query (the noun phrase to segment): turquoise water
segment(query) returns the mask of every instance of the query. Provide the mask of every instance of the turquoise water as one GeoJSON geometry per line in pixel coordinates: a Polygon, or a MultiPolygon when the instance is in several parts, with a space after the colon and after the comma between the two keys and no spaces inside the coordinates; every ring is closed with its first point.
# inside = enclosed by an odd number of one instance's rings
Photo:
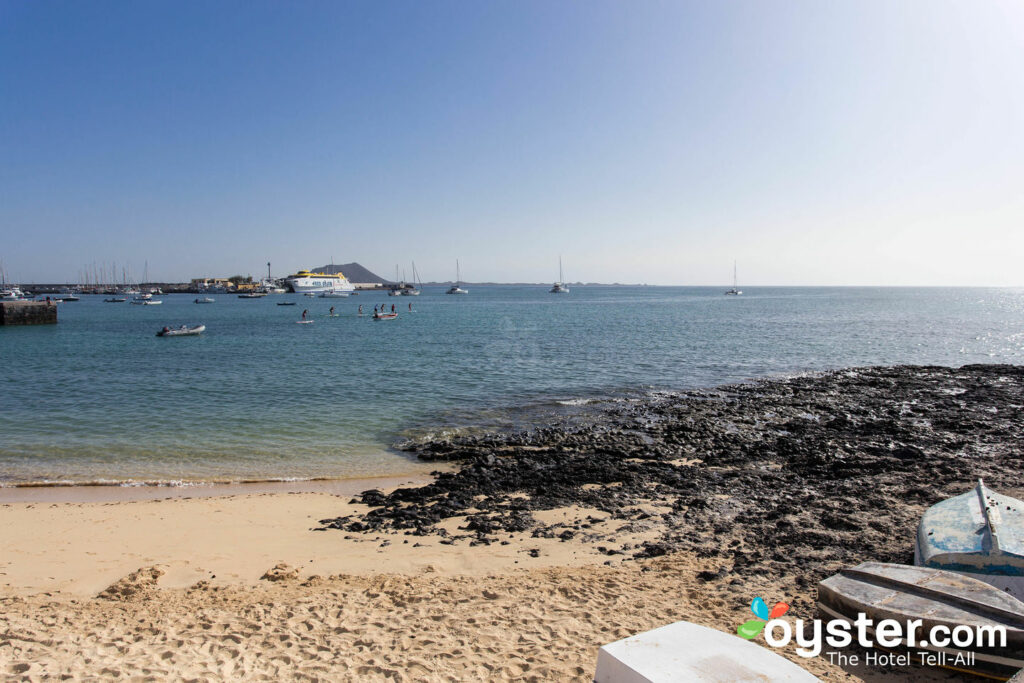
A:
{"type": "Polygon", "coordinates": [[[105,303],[102,296],[83,296],[80,302],[61,304],[58,326],[0,328],[0,483],[225,481],[404,474],[432,469],[388,449],[396,442],[449,429],[555,419],[586,401],[855,365],[909,363],[956,365],[978,362],[1021,363],[1024,358],[1024,289],[751,288],[739,297],[723,297],[721,288],[574,287],[569,295],[549,295],[544,287],[472,287],[469,296],[445,296],[442,288],[426,288],[420,297],[392,297],[366,292],[349,299],[315,299],[289,294],[248,301],[220,294],[213,305],[193,305],[194,295],[164,295],[161,307],[105,303]],[[155,338],[162,325],[206,323],[207,332],[199,338],[155,338]],[[396,321],[380,322],[354,316],[359,303],[368,312],[385,301],[402,312],[396,321]],[[294,325],[303,308],[309,308],[314,325],[294,325]],[[292,308],[275,305],[287,299],[299,303],[292,308]],[[324,317],[332,304],[342,316],[324,317]]]}

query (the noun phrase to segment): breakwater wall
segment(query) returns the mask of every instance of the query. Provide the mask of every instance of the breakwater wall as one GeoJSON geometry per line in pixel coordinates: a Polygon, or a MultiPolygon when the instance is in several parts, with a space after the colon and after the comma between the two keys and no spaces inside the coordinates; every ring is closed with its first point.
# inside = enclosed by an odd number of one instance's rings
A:
{"type": "Polygon", "coordinates": [[[8,302],[0,302],[0,325],[24,325],[57,324],[57,303],[41,301],[10,301],[8,302]]]}

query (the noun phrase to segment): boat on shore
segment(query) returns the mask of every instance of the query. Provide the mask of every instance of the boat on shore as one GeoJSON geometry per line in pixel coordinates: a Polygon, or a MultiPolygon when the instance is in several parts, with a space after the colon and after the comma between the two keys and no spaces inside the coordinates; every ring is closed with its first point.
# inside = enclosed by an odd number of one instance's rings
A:
{"type": "Polygon", "coordinates": [[[695,683],[719,683],[725,681],[812,683],[819,679],[796,664],[770,650],[731,634],[683,621],[667,625],[608,644],[599,649],[593,680],[597,683],[649,683],[653,681],[691,681],[695,683]]]}
{"type": "Polygon", "coordinates": [[[197,336],[206,330],[205,325],[200,324],[195,326],[190,327],[185,325],[175,328],[165,327],[155,334],[160,337],[197,336]]]}
{"type": "Polygon", "coordinates": [[[924,513],[918,527],[915,545],[915,565],[962,573],[1006,591],[1018,599],[1024,600],[1024,501],[1000,494],[986,487],[980,478],[973,490],[935,504],[924,513]]]}
{"type": "Polygon", "coordinates": [[[891,650],[909,654],[913,661],[935,664],[975,674],[1004,680],[1024,666],[1024,603],[992,586],[966,575],[924,567],[868,562],[843,570],[819,583],[817,607],[821,618],[841,620],[852,624],[864,614],[875,624],[890,618],[900,624],[903,640],[891,650]],[[955,638],[942,645],[930,641],[932,633],[953,634],[966,627],[979,638],[961,646],[955,638]],[[991,639],[983,638],[984,629],[1003,627],[1006,634],[1005,646],[990,629],[991,639]],[[908,624],[919,621],[914,637],[908,624]]]}

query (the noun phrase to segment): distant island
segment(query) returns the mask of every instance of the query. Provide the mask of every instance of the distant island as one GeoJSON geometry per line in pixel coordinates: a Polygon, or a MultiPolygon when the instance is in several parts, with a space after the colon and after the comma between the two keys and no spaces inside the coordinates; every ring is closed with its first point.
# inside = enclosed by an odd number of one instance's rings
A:
{"type": "MultiPolygon", "coordinates": [[[[311,272],[321,272],[331,274],[340,272],[352,283],[365,283],[378,282],[385,286],[398,284],[374,273],[357,262],[342,264],[331,264],[317,267],[311,272]]],[[[463,281],[462,284],[474,286],[504,285],[521,286],[549,286],[550,282],[475,282],[463,281]]],[[[577,281],[565,283],[574,286],[626,286],[630,287],[647,286],[644,284],[602,283],[590,282],[586,283],[577,281]]],[[[428,286],[447,286],[455,283],[453,279],[445,281],[426,281],[421,284],[428,286]]]]}

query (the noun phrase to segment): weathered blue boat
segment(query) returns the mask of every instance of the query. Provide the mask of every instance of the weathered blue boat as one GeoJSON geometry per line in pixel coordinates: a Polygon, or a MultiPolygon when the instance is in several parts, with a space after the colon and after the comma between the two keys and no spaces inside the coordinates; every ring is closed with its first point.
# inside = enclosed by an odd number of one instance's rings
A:
{"type": "Polygon", "coordinates": [[[915,549],[915,565],[967,574],[1007,592],[1024,601],[1024,502],[992,491],[980,479],[974,490],[938,503],[926,511],[919,524],[915,549]]]}

